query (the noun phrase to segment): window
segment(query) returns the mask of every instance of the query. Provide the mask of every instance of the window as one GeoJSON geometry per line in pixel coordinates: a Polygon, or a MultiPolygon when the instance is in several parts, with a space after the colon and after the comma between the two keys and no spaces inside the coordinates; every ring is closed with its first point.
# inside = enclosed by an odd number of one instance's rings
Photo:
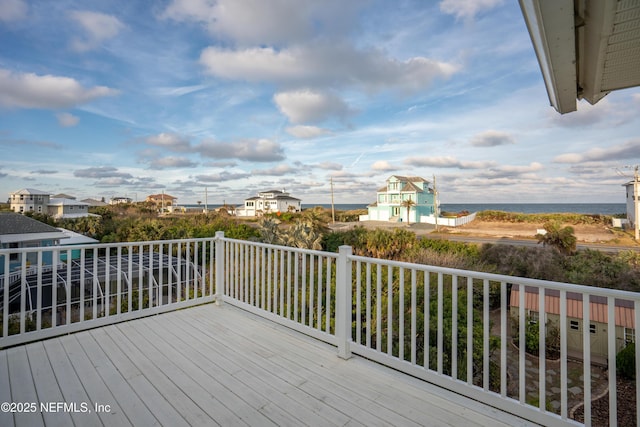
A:
{"type": "Polygon", "coordinates": [[[635,329],[633,328],[626,328],[625,326],[624,331],[624,339],[626,343],[635,343],[635,329]]]}
{"type": "Polygon", "coordinates": [[[575,320],[571,320],[570,323],[570,329],[574,330],[579,331],[580,329],[579,321],[575,320]]]}
{"type": "Polygon", "coordinates": [[[590,324],[590,333],[592,334],[596,334],[597,331],[596,326],[595,324],[590,324]]]}

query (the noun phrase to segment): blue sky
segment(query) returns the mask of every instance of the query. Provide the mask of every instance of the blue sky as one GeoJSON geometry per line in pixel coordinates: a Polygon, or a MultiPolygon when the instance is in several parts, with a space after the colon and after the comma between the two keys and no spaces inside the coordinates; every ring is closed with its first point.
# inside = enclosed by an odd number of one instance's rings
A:
{"type": "Polygon", "coordinates": [[[640,159],[640,88],[611,93],[595,106],[580,101],[577,112],[559,116],[549,104],[540,70],[517,2],[494,0],[393,1],[371,0],[175,0],[156,1],[116,0],[0,0],[0,199],[23,187],[87,198],[126,196],[139,200],[160,191],[178,197],[179,204],[203,201],[206,187],[209,204],[238,203],[264,189],[285,189],[307,204],[330,202],[330,182],[333,178],[336,203],[369,203],[390,174],[436,177],[442,203],[515,202],[625,202],[623,185],[640,159]]]}

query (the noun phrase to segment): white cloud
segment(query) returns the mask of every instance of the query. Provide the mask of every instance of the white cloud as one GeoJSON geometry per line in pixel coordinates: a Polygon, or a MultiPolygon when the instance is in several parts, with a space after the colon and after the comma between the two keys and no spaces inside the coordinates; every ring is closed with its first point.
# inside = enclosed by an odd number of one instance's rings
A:
{"type": "Polygon", "coordinates": [[[193,149],[203,156],[218,159],[229,159],[233,158],[246,161],[265,162],[279,161],[285,158],[282,147],[279,143],[266,139],[246,139],[232,142],[232,143],[219,142],[208,139],[203,141],[193,149]]]}
{"type": "Polygon", "coordinates": [[[72,127],[76,126],[79,122],[80,121],[79,117],[73,115],[69,113],[63,112],[65,113],[58,113],[57,112],[56,117],[60,126],[65,127],[72,127]]]}
{"type": "Polygon", "coordinates": [[[97,12],[87,11],[74,11],[70,13],[71,19],[78,23],[86,33],[84,38],[74,38],[71,45],[75,51],[82,52],[91,50],[99,46],[103,42],[116,36],[125,27],[123,23],[113,16],[97,12]]]}
{"type": "Polygon", "coordinates": [[[388,172],[397,170],[398,168],[390,164],[388,161],[384,160],[380,160],[375,162],[374,162],[371,167],[372,170],[384,172],[388,172]]]}
{"type": "Polygon", "coordinates": [[[451,156],[435,156],[433,157],[422,157],[408,158],[404,160],[404,163],[409,165],[423,167],[451,168],[466,169],[485,169],[493,166],[497,163],[490,161],[461,161],[451,156]]]}
{"type": "Polygon", "coordinates": [[[569,163],[569,164],[593,161],[626,160],[640,158],[640,139],[636,139],[620,144],[603,148],[596,147],[589,150],[582,154],[578,153],[568,153],[557,156],[552,160],[556,163],[569,163]]]}
{"type": "Polygon", "coordinates": [[[297,125],[285,128],[286,132],[295,137],[303,139],[307,139],[314,138],[325,135],[331,134],[331,131],[319,127],[306,125],[297,125]]]}
{"type": "Polygon", "coordinates": [[[292,123],[321,122],[333,117],[345,118],[350,112],[348,106],[335,94],[309,90],[300,90],[296,91],[281,92],[274,95],[274,101],[282,113],[287,116],[292,123]]]}
{"type": "Polygon", "coordinates": [[[282,176],[296,172],[297,170],[286,164],[280,164],[273,168],[260,170],[252,170],[252,175],[280,176],[282,176]]]}
{"type": "Polygon", "coordinates": [[[316,165],[315,166],[321,169],[328,170],[342,170],[344,166],[338,163],[325,161],[316,165]]]}
{"type": "Polygon", "coordinates": [[[269,47],[251,48],[235,50],[211,46],[202,51],[200,60],[209,74],[222,78],[234,80],[245,80],[251,82],[268,82],[291,86],[328,86],[332,87],[348,85],[360,86],[368,90],[396,89],[405,92],[421,90],[431,85],[434,80],[440,78],[448,78],[458,70],[458,66],[422,57],[415,57],[402,61],[387,57],[379,50],[358,50],[348,44],[322,43],[295,46],[278,50],[269,47]]]}
{"type": "Polygon", "coordinates": [[[174,151],[179,152],[184,152],[191,151],[191,146],[189,140],[186,138],[175,134],[167,133],[162,133],[150,136],[144,139],[147,144],[164,148],[174,151]]]}
{"type": "Polygon", "coordinates": [[[119,93],[118,91],[104,86],[97,86],[90,88],[85,88],[78,82],[72,78],[47,75],[40,76],[32,73],[13,73],[5,69],[0,69],[0,106],[11,108],[37,108],[50,109],[67,108],[86,103],[94,99],[107,96],[113,96],[119,93]]]}
{"type": "Polygon", "coordinates": [[[185,167],[190,168],[197,166],[197,164],[186,158],[182,157],[176,157],[168,156],[170,157],[165,157],[153,159],[149,163],[150,168],[153,169],[181,168],[185,167]]]}
{"type": "Polygon", "coordinates": [[[0,22],[6,22],[8,23],[18,21],[26,18],[28,11],[28,6],[25,0],[0,0],[0,22]]]}
{"type": "Polygon", "coordinates": [[[196,22],[204,25],[212,35],[230,39],[241,44],[275,44],[308,40],[320,34],[330,36],[352,30],[356,13],[365,2],[361,0],[345,2],[341,0],[324,0],[320,2],[313,0],[219,0],[215,1],[203,0],[173,0],[161,14],[161,18],[175,20],[181,22],[196,22]]]}
{"type": "Polygon", "coordinates": [[[515,142],[514,138],[509,133],[493,130],[488,130],[474,136],[471,140],[471,145],[478,147],[491,147],[503,145],[514,144],[515,142]]]}
{"type": "Polygon", "coordinates": [[[442,0],[440,3],[440,9],[443,13],[455,15],[457,19],[472,19],[480,12],[491,9],[503,3],[504,0],[442,0]]]}
{"type": "Polygon", "coordinates": [[[476,177],[486,179],[505,179],[505,180],[518,178],[522,176],[536,172],[544,168],[542,164],[538,162],[533,162],[528,165],[506,165],[490,168],[490,169],[477,174],[476,177]]]}

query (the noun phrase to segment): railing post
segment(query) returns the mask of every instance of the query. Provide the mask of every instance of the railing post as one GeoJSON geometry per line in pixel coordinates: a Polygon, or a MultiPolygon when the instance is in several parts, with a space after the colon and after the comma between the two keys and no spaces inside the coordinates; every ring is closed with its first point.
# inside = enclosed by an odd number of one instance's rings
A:
{"type": "Polygon", "coordinates": [[[224,240],[223,242],[224,235],[224,231],[217,231],[215,234],[215,290],[216,294],[215,297],[216,305],[223,305],[224,285],[224,240]]]}
{"type": "Polygon", "coordinates": [[[349,359],[351,355],[350,343],[352,342],[352,273],[351,262],[349,258],[352,254],[352,247],[347,245],[339,246],[339,253],[336,266],[336,334],[338,349],[338,356],[344,359],[349,359]]]}

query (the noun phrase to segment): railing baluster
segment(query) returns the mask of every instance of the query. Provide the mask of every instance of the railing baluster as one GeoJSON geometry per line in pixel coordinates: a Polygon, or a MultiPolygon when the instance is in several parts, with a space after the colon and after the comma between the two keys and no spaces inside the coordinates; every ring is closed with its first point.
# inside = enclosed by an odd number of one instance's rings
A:
{"type": "MultiPolygon", "coordinates": [[[[539,342],[545,344],[540,346],[543,347],[543,351],[542,355],[546,356],[546,292],[544,286],[539,289],[539,342]]],[[[546,357],[540,357],[539,353],[539,402],[541,408],[546,411],[546,357]]]]}
{"type": "Polygon", "coordinates": [[[467,314],[467,385],[473,385],[473,323],[474,319],[473,296],[474,283],[472,277],[467,277],[467,306],[466,310],[467,314]]]}
{"type": "Polygon", "coordinates": [[[298,323],[299,319],[299,262],[299,256],[300,256],[297,252],[294,256],[294,266],[293,270],[294,278],[294,300],[293,304],[294,310],[294,315],[293,320],[298,323]]]}
{"type": "MultiPolygon", "coordinates": [[[[560,319],[561,341],[561,357],[560,370],[561,374],[560,376],[561,402],[561,417],[566,419],[567,415],[567,337],[567,308],[566,291],[561,289],[560,294],[560,319]]],[[[585,327],[584,323],[582,327],[585,327]]]]}
{"type": "Polygon", "coordinates": [[[315,276],[314,263],[314,259],[315,257],[312,253],[309,258],[310,262],[309,267],[309,299],[308,326],[314,328],[313,318],[314,320],[314,299],[315,285],[314,280],[315,276]]]}
{"type": "MultiPolygon", "coordinates": [[[[127,292],[128,308],[128,312],[131,312],[133,308],[133,294],[132,296],[133,288],[133,246],[129,244],[128,249],[128,273],[127,292]]],[[[171,244],[169,247],[169,251],[171,254],[171,244]]],[[[169,265],[171,265],[171,258],[169,258],[169,265]]],[[[80,280],[83,282],[85,280],[80,280]]],[[[84,262],[81,263],[84,265],[84,262]]]]}
{"type": "Polygon", "coordinates": [[[284,316],[285,308],[285,283],[286,279],[285,274],[285,251],[280,249],[280,257],[279,264],[280,262],[279,289],[279,314],[282,318],[284,316]]]}
{"type": "Polygon", "coordinates": [[[331,295],[332,259],[331,257],[325,257],[327,266],[326,269],[326,280],[325,303],[326,307],[325,312],[326,313],[325,320],[325,332],[330,333],[330,328],[332,316],[331,307],[331,295]]]}
{"type": "Polygon", "coordinates": [[[116,260],[117,267],[116,292],[117,290],[116,297],[116,313],[117,315],[121,314],[121,302],[122,285],[121,281],[122,275],[122,267],[121,263],[122,253],[122,247],[118,245],[117,250],[117,262],[116,260]]]}
{"type": "Polygon", "coordinates": [[[489,293],[490,289],[489,284],[489,280],[485,279],[483,283],[483,388],[485,391],[489,391],[490,377],[489,342],[490,328],[489,307],[489,293]]]}
{"type": "Polygon", "coordinates": [[[411,355],[410,360],[411,364],[416,365],[417,342],[416,344],[417,330],[417,289],[416,276],[417,274],[416,269],[411,269],[411,355]]]}
{"type": "Polygon", "coordinates": [[[110,248],[105,249],[105,273],[104,286],[105,288],[104,292],[105,298],[104,307],[104,316],[107,317],[111,314],[109,313],[110,309],[110,298],[111,294],[110,283],[110,248]]]}
{"type": "Polygon", "coordinates": [[[508,365],[507,356],[507,348],[508,344],[507,339],[507,286],[506,282],[501,282],[500,287],[500,393],[503,398],[507,396],[507,369],[508,365]]]}
{"type": "Polygon", "coordinates": [[[376,266],[376,350],[380,352],[382,351],[382,267],[379,263],[376,266]]]}
{"type": "Polygon", "coordinates": [[[306,324],[306,316],[307,294],[307,254],[302,254],[302,282],[301,287],[302,287],[301,310],[301,318],[300,323],[304,325],[306,324]]]}
{"type": "MultiPolygon", "coordinates": [[[[607,327],[608,349],[608,358],[609,396],[609,425],[613,426],[617,424],[617,389],[616,366],[616,341],[615,306],[615,298],[610,296],[607,299],[607,327]]],[[[565,376],[563,375],[563,380],[566,380],[565,376]]],[[[639,381],[637,377],[635,381],[639,381]]]]}
{"type": "Polygon", "coordinates": [[[366,344],[367,348],[371,348],[371,324],[372,320],[371,315],[371,263],[367,261],[366,266],[366,344]]]}
{"type": "Polygon", "coordinates": [[[393,341],[393,267],[388,266],[387,273],[387,353],[390,357],[392,355],[393,341]]]}
{"type": "Polygon", "coordinates": [[[588,294],[582,293],[582,307],[583,325],[586,325],[583,328],[583,393],[584,397],[583,401],[584,405],[584,423],[586,427],[591,427],[591,338],[590,327],[585,327],[590,324],[590,298],[588,294]]]}
{"type": "Polygon", "coordinates": [[[443,329],[443,320],[444,316],[443,303],[443,273],[438,273],[437,292],[437,329],[438,327],[437,336],[437,372],[442,375],[443,371],[443,358],[444,354],[443,345],[444,338],[443,329]]]}
{"type": "MultiPolygon", "coordinates": [[[[93,251],[92,276],[92,289],[93,319],[98,319],[98,291],[99,287],[98,272],[98,249],[96,246],[93,251]]],[[[56,326],[55,319],[57,318],[56,297],[56,287],[54,284],[52,287],[52,299],[54,306],[54,315],[52,321],[53,326],[56,326]]]]}
{"type": "Polygon", "coordinates": [[[405,311],[404,290],[404,268],[400,266],[399,271],[399,305],[398,309],[399,319],[399,333],[398,337],[399,345],[399,349],[398,356],[400,360],[404,360],[404,329],[405,325],[404,318],[405,311]]]}
{"type": "Polygon", "coordinates": [[[525,361],[525,350],[526,346],[525,327],[526,318],[525,315],[525,303],[526,289],[524,285],[519,285],[519,297],[518,332],[519,336],[518,340],[519,354],[519,370],[518,374],[519,388],[519,402],[524,405],[526,398],[526,390],[525,361]]]}
{"type": "Polygon", "coordinates": [[[3,291],[3,316],[2,337],[9,337],[9,312],[10,308],[9,305],[10,275],[10,253],[3,256],[4,260],[3,291]]]}
{"type": "Polygon", "coordinates": [[[451,363],[451,374],[452,378],[457,379],[458,377],[458,275],[452,275],[452,285],[451,289],[452,293],[451,298],[452,302],[451,317],[452,322],[451,333],[451,344],[452,348],[451,363]]]}
{"type": "Polygon", "coordinates": [[[423,327],[424,331],[424,338],[423,349],[424,347],[423,365],[425,369],[430,369],[430,318],[431,314],[430,305],[430,296],[431,292],[430,277],[430,273],[427,269],[424,273],[424,307],[423,309],[424,323],[423,327]]]}
{"type": "Polygon", "coordinates": [[[318,256],[318,260],[317,266],[318,270],[317,285],[317,308],[316,306],[317,312],[317,329],[320,330],[322,329],[322,304],[323,282],[322,278],[323,264],[323,260],[322,256],[318,256]]]}
{"type": "Polygon", "coordinates": [[[356,319],[356,333],[355,342],[359,344],[363,343],[362,342],[361,337],[362,326],[361,309],[361,261],[356,261],[356,297],[355,301],[356,319]]]}
{"type": "MultiPolygon", "coordinates": [[[[43,255],[42,250],[37,251],[37,277],[36,300],[36,329],[37,331],[41,330],[42,316],[42,277],[43,255]]],[[[55,258],[52,262],[56,262],[55,258]]]]}
{"type": "Polygon", "coordinates": [[[292,292],[291,287],[292,274],[291,261],[292,263],[291,256],[291,251],[287,251],[286,274],[286,280],[287,278],[286,287],[286,318],[291,319],[291,301],[292,297],[291,292],[292,292]]]}

